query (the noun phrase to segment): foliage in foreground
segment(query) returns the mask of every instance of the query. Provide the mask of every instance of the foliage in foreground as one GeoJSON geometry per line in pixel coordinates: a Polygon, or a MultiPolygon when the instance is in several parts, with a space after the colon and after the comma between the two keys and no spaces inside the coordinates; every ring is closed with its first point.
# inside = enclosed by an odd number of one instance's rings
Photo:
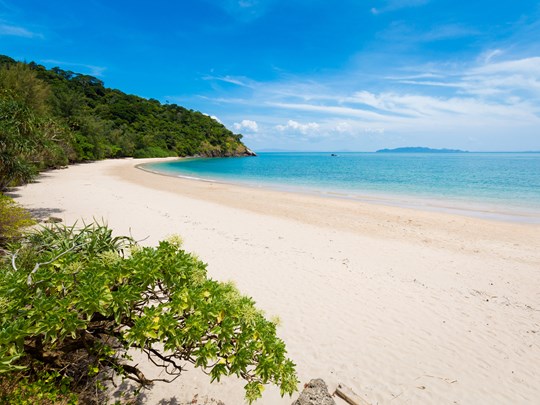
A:
{"type": "Polygon", "coordinates": [[[190,362],[207,371],[213,381],[225,375],[236,375],[246,380],[246,399],[250,402],[260,397],[266,383],[278,385],[282,394],[294,392],[298,383],[293,362],[286,357],[285,345],[276,335],[276,325],[266,320],[251,298],[240,295],[234,286],[207,279],[205,264],[192,255],[182,250],[178,238],[160,242],[156,248],[138,246],[128,238],[112,236],[111,230],[104,226],[93,225],[80,228],[56,226],[44,228],[30,235],[25,242],[12,247],[10,254],[2,258],[0,277],[0,376],[15,376],[35,385],[47,379],[59,389],[54,394],[62,395],[61,387],[68,387],[85,396],[107,377],[117,374],[135,381],[143,388],[153,384],[129,360],[127,349],[141,349],[155,365],[166,370],[172,380],[180,375],[183,362],[190,362]]]}

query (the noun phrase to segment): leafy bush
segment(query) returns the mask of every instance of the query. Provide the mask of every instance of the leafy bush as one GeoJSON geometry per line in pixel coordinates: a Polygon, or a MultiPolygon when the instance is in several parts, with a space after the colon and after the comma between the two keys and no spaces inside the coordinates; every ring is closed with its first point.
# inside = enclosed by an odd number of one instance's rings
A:
{"type": "Polygon", "coordinates": [[[21,207],[12,199],[0,193],[0,247],[5,246],[8,242],[13,241],[20,237],[25,228],[36,223],[31,217],[29,213],[21,207]]]}
{"type": "Polygon", "coordinates": [[[138,368],[129,363],[128,349],[141,349],[157,367],[161,367],[174,379],[183,371],[179,362],[188,361],[207,370],[213,382],[225,375],[236,375],[246,380],[245,391],[246,399],[251,402],[261,396],[265,384],[272,383],[280,387],[282,395],[295,391],[298,383],[293,362],[286,357],[285,345],[276,335],[276,325],[266,320],[251,298],[240,295],[234,286],[214,281],[207,277],[205,264],[181,248],[179,238],[160,242],[156,248],[138,246],[128,238],[112,236],[111,230],[104,226],[94,225],[78,228],[55,225],[33,233],[0,264],[0,372],[18,373],[38,381],[42,380],[45,373],[57,373],[56,384],[72,381],[72,389],[82,392],[99,383],[97,375],[119,374],[145,387],[152,384],[138,368]]]}

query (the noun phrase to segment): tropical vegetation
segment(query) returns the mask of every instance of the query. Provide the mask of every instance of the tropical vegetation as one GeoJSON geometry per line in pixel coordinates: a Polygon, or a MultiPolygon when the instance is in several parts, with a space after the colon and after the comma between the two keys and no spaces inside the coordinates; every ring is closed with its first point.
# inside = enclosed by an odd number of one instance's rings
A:
{"type": "Polygon", "coordinates": [[[181,241],[177,236],[161,242],[157,247],[141,247],[128,237],[115,237],[107,226],[94,224],[80,227],[57,225],[41,228],[9,243],[0,259],[0,403],[26,403],[41,399],[55,403],[101,403],[107,401],[104,390],[108,382],[119,376],[134,381],[139,388],[150,387],[155,380],[148,379],[131,359],[132,349],[144,352],[151,363],[167,372],[166,381],[172,381],[182,373],[184,363],[189,362],[204,369],[214,381],[230,374],[245,379],[245,396],[249,403],[260,397],[266,383],[276,384],[283,394],[294,392],[298,383],[293,362],[287,358],[285,345],[276,335],[276,323],[266,320],[251,298],[241,295],[231,283],[221,283],[208,278],[205,264],[181,248],[181,241]]]}
{"type": "Polygon", "coordinates": [[[203,156],[239,156],[251,153],[241,141],[242,135],[233,133],[218,121],[204,114],[173,104],[162,104],[156,100],[126,94],[122,91],[105,87],[103,81],[91,76],[55,68],[49,69],[33,62],[28,63],[18,62],[7,56],[0,56],[0,191],[8,186],[28,182],[39,170],[64,166],[70,163],[108,158],[132,157],[203,156]]]}

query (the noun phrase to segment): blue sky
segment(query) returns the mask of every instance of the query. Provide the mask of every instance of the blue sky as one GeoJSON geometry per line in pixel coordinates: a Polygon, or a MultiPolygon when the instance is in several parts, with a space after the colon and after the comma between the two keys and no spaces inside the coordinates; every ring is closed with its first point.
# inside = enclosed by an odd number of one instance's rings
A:
{"type": "Polygon", "coordinates": [[[15,58],[97,76],[108,86],[145,97],[179,104],[213,116],[234,131],[244,134],[246,143],[254,149],[323,150],[349,150],[370,151],[385,147],[416,146],[442,147],[484,151],[519,150],[540,150],[540,1],[429,0],[276,0],[88,1],[84,2],[0,0],[0,52],[15,58]]]}

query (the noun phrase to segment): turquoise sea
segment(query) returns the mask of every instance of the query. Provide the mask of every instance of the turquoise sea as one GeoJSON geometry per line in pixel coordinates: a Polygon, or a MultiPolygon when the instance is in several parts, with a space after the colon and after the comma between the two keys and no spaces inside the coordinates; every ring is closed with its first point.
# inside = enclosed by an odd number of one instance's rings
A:
{"type": "Polygon", "coordinates": [[[313,193],[337,197],[427,209],[455,211],[466,214],[506,220],[540,223],[540,153],[338,153],[335,157],[330,153],[261,153],[256,157],[234,158],[194,158],[144,165],[144,169],[170,175],[233,183],[291,191],[313,193]]]}

